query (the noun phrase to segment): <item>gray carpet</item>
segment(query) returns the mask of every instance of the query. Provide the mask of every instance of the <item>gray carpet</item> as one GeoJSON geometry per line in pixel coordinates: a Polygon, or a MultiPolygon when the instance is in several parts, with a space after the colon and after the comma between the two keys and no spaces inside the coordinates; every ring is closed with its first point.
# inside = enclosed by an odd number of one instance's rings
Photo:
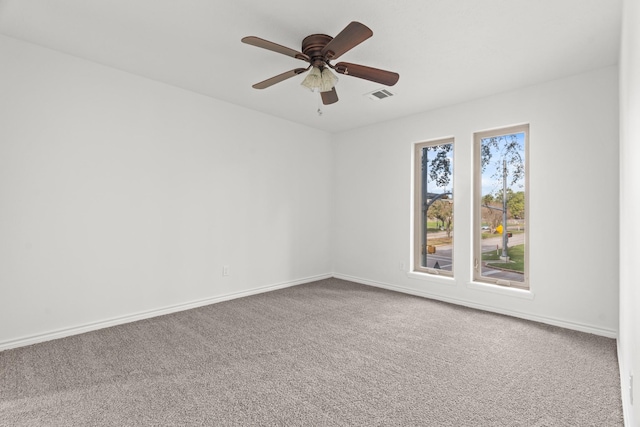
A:
{"type": "Polygon", "coordinates": [[[0,423],[4,426],[258,425],[291,426],[622,426],[619,374],[614,340],[346,282],[331,279],[12,350],[0,353],[0,423]]]}

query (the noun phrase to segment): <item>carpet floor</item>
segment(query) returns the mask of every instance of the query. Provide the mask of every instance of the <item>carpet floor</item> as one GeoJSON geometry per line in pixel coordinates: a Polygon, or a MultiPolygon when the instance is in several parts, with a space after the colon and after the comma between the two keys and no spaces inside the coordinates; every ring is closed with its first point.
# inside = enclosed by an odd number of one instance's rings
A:
{"type": "Polygon", "coordinates": [[[0,353],[0,426],[136,426],[141,425],[280,426],[619,426],[623,424],[615,340],[338,280],[329,279],[6,351],[0,353]]]}

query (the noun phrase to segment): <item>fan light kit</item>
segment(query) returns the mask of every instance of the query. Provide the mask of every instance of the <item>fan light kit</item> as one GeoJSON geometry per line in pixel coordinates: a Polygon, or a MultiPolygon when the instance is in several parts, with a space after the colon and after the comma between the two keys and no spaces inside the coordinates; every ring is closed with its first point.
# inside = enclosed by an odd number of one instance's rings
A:
{"type": "Polygon", "coordinates": [[[301,85],[309,89],[313,92],[329,92],[334,88],[338,80],[338,78],[327,68],[321,69],[318,67],[312,67],[308,74],[303,81],[301,85]]]}
{"type": "Polygon", "coordinates": [[[392,72],[356,64],[341,62],[334,65],[329,63],[348,51],[373,35],[372,31],[364,25],[355,21],[346,26],[335,38],[322,34],[312,34],[303,39],[301,52],[254,36],[244,37],[241,42],[289,56],[309,63],[308,68],[296,68],[255,84],[251,87],[258,89],[264,89],[285,80],[308,71],[309,73],[302,82],[303,86],[314,92],[319,92],[324,105],[333,104],[339,100],[335,88],[338,78],[332,73],[330,69],[340,74],[351,76],[379,83],[388,86],[392,86],[396,84],[399,78],[399,74],[392,72]]]}

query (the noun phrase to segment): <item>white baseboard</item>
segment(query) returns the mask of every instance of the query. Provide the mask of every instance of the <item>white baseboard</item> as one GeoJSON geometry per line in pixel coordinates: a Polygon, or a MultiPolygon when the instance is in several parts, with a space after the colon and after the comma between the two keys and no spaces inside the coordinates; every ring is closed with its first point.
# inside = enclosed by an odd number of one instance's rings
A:
{"type": "Polygon", "coordinates": [[[217,303],[262,293],[299,285],[320,280],[331,278],[333,274],[324,274],[296,280],[265,286],[244,291],[231,293],[218,296],[160,308],[118,317],[96,322],[51,331],[1,342],[0,343],[0,351],[21,347],[55,339],[66,337],[109,327],[182,311],[217,303]]]}
{"type": "Polygon", "coordinates": [[[62,329],[0,342],[0,351],[21,347],[55,339],[66,337],[104,328],[177,312],[239,298],[285,288],[334,277],[340,279],[399,292],[497,313],[534,321],[611,338],[617,338],[617,331],[592,326],[560,319],[541,316],[493,307],[467,300],[448,297],[428,292],[337,273],[331,274],[324,274],[247,290],[160,308],[62,329]]]}
{"type": "Polygon", "coordinates": [[[567,320],[537,315],[480,304],[469,300],[449,297],[437,294],[376,281],[347,275],[334,272],[333,277],[362,284],[386,289],[454,304],[524,319],[561,327],[566,329],[570,329],[610,338],[617,338],[618,334],[616,330],[606,329],[567,320]]]}

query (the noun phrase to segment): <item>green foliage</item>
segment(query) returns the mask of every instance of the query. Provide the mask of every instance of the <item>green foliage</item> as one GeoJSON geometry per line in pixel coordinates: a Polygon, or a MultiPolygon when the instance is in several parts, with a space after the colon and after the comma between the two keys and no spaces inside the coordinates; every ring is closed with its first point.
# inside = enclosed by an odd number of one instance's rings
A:
{"type": "MultiPolygon", "coordinates": [[[[484,172],[487,166],[494,162],[501,179],[502,161],[506,159],[512,186],[524,178],[525,171],[524,166],[524,160],[520,154],[523,148],[517,138],[517,134],[512,134],[482,139],[481,147],[481,162],[482,172],[484,172]]],[[[439,187],[445,188],[451,184],[452,168],[451,160],[448,155],[453,149],[453,144],[443,144],[423,148],[422,163],[422,170],[428,170],[428,178],[439,187]],[[429,160],[428,152],[434,152],[435,156],[429,160]]],[[[495,199],[489,202],[501,201],[501,198],[495,199]]]]}
{"type": "Polygon", "coordinates": [[[449,238],[453,220],[453,205],[447,200],[441,200],[443,199],[435,201],[429,208],[428,213],[428,217],[436,218],[442,222],[446,231],[449,238]]]}
{"type": "Polygon", "coordinates": [[[444,144],[435,146],[425,147],[422,158],[422,169],[428,168],[429,174],[429,179],[435,182],[438,187],[446,187],[450,184],[452,172],[452,168],[451,161],[447,155],[453,150],[453,144],[444,144]],[[435,157],[429,161],[426,152],[432,151],[436,153],[435,157]]]}
{"type": "Polygon", "coordinates": [[[523,219],[525,215],[525,196],[524,192],[520,191],[513,194],[507,200],[508,213],[512,218],[523,219]]]}
{"type": "Polygon", "coordinates": [[[487,194],[482,197],[482,204],[491,206],[495,201],[496,203],[496,197],[492,194],[487,194]]]}
{"type": "Polygon", "coordinates": [[[494,157],[497,157],[495,161],[496,170],[496,174],[500,174],[500,179],[502,176],[502,160],[506,161],[511,179],[510,186],[515,184],[524,178],[525,171],[524,166],[524,160],[520,154],[523,148],[517,138],[517,134],[512,134],[482,139],[481,148],[481,165],[483,173],[494,157]]]}
{"type": "MultiPolygon", "coordinates": [[[[508,218],[524,219],[525,211],[525,193],[522,191],[514,192],[509,188],[507,188],[507,208],[508,218]]],[[[496,206],[502,207],[502,188],[496,192],[495,196],[491,194],[483,196],[483,205],[496,206]]]]}

